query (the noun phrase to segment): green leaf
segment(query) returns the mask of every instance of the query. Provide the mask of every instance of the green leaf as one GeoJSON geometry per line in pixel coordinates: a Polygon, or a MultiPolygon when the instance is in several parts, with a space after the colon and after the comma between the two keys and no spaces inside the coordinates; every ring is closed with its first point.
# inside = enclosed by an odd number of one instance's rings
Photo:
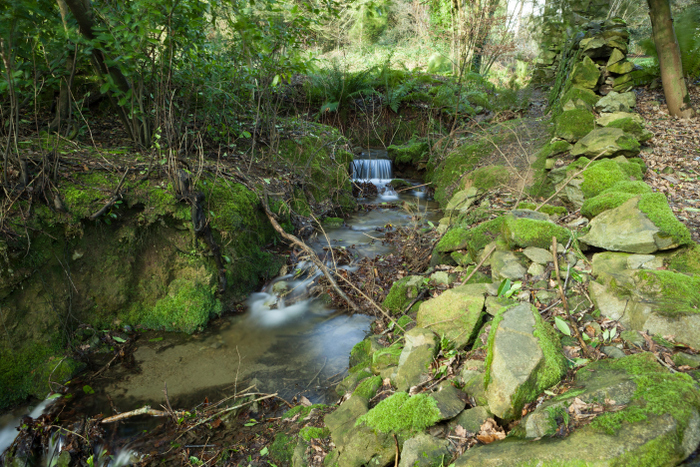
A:
{"type": "Polygon", "coordinates": [[[125,343],[126,341],[126,340],[120,337],[116,336],[112,336],[112,338],[115,342],[120,343],[125,343]]]}
{"type": "Polygon", "coordinates": [[[276,87],[278,84],[280,80],[280,75],[278,74],[279,75],[275,75],[275,77],[274,77],[271,85],[273,86],[271,87],[276,87]]]}
{"type": "Polygon", "coordinates": [[[267,447],[263,447],[263,449],[261,449],[260,454],[262,456],[263,456],[267,455],[269,451],[267,447]]]}
{"type": "Polygon", "coordinates": [[[102,94],[106,93],[109,89],[110,86],[109,83],[104,83],[100,88],[100,93],[102,94]]]}
{"type": "Polygon", "coordinates": [[[567,323],[559,317],[555,316],[554,320],[555,322],[555,326],[564,334],[568,336],[571,336],[571,331],[567,323]]]}
{"type": "Polygon", "coordinates": [[[250,138],[251,138],[251,134],[247,131],[242,131],[240,136],[247,139],[250,138]]]}
{"type": "Polygon", "coordinates": [[[502,297],[510,290],[512,283],[510,279],[504,279],[501,283],[499,287],[497,292],[497,296],[502,297]]]}
{"type": "Polygon", "coordinates": [[[263,180],[264,180],[266,184],[270,184],[270,178],[263,178],[263,180]]]}
{"type": "Polygon", "coordinates": [[[90,386],[88,385],[84,385],[83,388],[84,393],[89,395],[95,393],[94,389],[90,386]]]}

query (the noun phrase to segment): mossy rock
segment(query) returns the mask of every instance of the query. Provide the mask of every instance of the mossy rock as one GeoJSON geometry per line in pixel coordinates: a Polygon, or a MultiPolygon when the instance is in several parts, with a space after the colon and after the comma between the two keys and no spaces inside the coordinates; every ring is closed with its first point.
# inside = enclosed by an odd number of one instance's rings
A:
{"type": "Polygon", "coordinates": [[[464,186],[469,184],[481,191],[487,191],[493,188],[507,184],[511,177],[506,167],[498,165],[487,166],[476,169],[468,174],[463,180],[462,185],[464,186]]]}
{"type": "Polygon", "coordinates": [[[595,128],[595,118],[591,111],[580,109],[574,109],[565,111],[556,118],[555,131],[555,136],[571,143],[578,141],[595,128]]]}
{"type": "Polygon", "coordinates": [[[441,252],[449,252],[466,249],[472,258],[477,258],[480,251],[487,245],[502,235],[502,229],[506,218],[502,216],[495,219],[482,223],[477,226],[472,228],[460,227],[454,227],[447,232],[436,246],[436,251],[441,252]]]}
{"type": "Polygon", "coordinates": [[[509,215],[505,217],[505,221],[503,225],[503,231],[504,237],[509,244],[522,248],[530,247],[549,248],[552,243],[552,238],[556,237],[559,243],[566,244],[572,236],[571,232],[567,229],[551,222],[541,220],[522,218],[518,218],[509,215]]]}
{"type": "Polygon", "coordinates": [[[399,359],[403,348],[402,343],[398,342],[374,352],[372,356],[371,367],[372,372],[377,376],[381,371],[398,365],[399,359]]]}
{"type": "Polygon", "coordinates": [[[373,376],[366,379],[359,384],[353,392],[353,396],[361,397],[367,400],[371,399],[375,396],[377,392],[382,386],[382,380],[381,376],[377,375],[378,376],[373,376]]]}
{"type": "Polygon", "coordinates": [[[571,150],[571,154],[576,157],[583,156],[591,158],[596,157],[615,157],[619,156],[632,157],[638,155],[641,149],[639,142],[631,135],[619,128],[609,126],[607,127],[594,129],[588,133],[577,142],[571,150]]]}
{"type": "Polygon", "coordinates": [[[561,110],[564,111],[574,109],[582,109],[592,111],[594,106],[600,97],[590,90],[586,89],[581,89],[576,87],[572,87],[561,97],[560,102],[561,110]]]}
{"type": "Polygon", "coordinates": [[[46,361],[33,370],[32,381],[32,385],[29,390],[29,394],[38,399],[43,400],[52,391],[56,390],[64,383],[68,381],[85,367],[85,364],[68,357],[63,358],[53,358],[46,361]]]}
{"type": "Polygon", "coordinates": [[[633,197],[638,195],[652,192],[651,188],[644,181],[622,181],[616,183],[611,187],[603,191],[599,194],[589,199],[585,200],[581,208],[581,215],[590,219],[605,211],[618,207],[633,197]]]}
{"type": "Polygon", "coordinates": [[[669,206],[666,196],[662,193],[651,193],[641,195],[638,205],[638,207],[660,231],[660,235],[669,238],[675,245],[689,245],[693,243],[688,228],[678,220],[669,206]]]}
{"type": "Polygon", "coordinates": [[[357,420],[356,426],[363,425],[386,434],[408,435],[418,433],[440,421],[440,413],[435,399],[422,392],[411,397],[405,392],[397,392],[384,400],[357,420]]]}
{"type": "Polygon", "coordinates": [[[685,247],[678,249],[669,257],[665,261],[668,267],[678,272],[689,274],[700,275],[700,245],[696,243],[693,243],[685,247]]]}
{"type": "MultiPolygon", "coordinates": [[[[642,167],[638,164],[627,160],[622,161],[618,158],[595,161],[585,170],[581,174],[583,181],[580,188],[585,199],[591,198],[611,188],[620,182],[635,181],[641,181],[643,177],[642,167]]],[[[580,158],[573,164],[568,167],[566,171],[567,175],[573,171],[577,171],[590,161],[585,158],[580,158]]]]}
{"type": "Polygon", "coordinates": [[[586,55],[581,62],[575,64],[569,78],[572,85],[577,88],[589,90],[595,90],[597,87],[601,76],[601,72],[591,58],[586,55]]]}
{"type": "Polygon", "coordinates": [[[387,296],[381,304],[393,314],[399,314],[403,313],[410,302],[417,297],[424,283],[423,277],[419,276],[408,276],[401,279],[393,284],[387,296]]]}
{"type": "Polygon", "coordinates": [[[615,120],[607,124],[606,127],[617,128],[622,129],[626,133],[631,135],[641,143],[643,143],[654,137],[653,133],[647,130],[639,123],[630,117],[615,120]]]}
{"type": "Polygon", "coordinates": [[[451,197],[452,191],[457,185],[463,174],[472,170],[479,162],[483,156],[491,151],[492,147],[490,142],[485,139],[471,144],[466,144],[460,147],[448,154],[447,158],[435,167],[430,178],[435,188],[435,193],[434,198],[441,206],[445,206],[451,197]]]}
{"type": "MultiPolygon", "coordinates": [[[[557,206],[546,204],[539,209],[539,211],[550,216],[562,216],[567,214],[568,212],[567,208],[563,206],[557,206]]],[[[535,210],[537,206],[535,203],[526,202],[522,202],[518,204],[518,209],[535,210]]]]}
{"type": "Polygon", "coordinates": [[[424,159],[424,156],[428,153],[429,147],[427,141],[422,139],[412,139],[401,145],[390,145],[387,149],[389,157],[394,163],[399,165],[403,164],[408,165],[417,166],[420,161],[424,159]]]}

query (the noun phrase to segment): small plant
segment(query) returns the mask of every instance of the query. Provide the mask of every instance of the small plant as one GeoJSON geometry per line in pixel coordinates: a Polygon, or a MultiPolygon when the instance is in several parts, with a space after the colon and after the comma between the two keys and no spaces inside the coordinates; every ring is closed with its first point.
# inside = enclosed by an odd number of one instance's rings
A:
{"type": "Polygon", "coordinates": [[[498,289],[497,296],[503,298],[510,298],[522,289],[522,282],[520,281],[513,282],[509,279],[504,279],[501,283],[498,289]]]}

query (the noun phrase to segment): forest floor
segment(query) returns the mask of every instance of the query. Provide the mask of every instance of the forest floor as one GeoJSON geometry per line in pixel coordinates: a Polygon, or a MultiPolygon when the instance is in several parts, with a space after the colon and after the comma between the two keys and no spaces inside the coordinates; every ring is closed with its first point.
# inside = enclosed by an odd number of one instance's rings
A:
{"type": "MultiPolygon", "coordinates": [[[[651,151],[643,151],[641,155],[649,169],[645,175],[644,181],[657,191],[665,194],[674,213],[689,229],[695,242],[700,242],[700,118],[681,120],[669,116],[665,104],[665,100],[662,89],[651,90],[647,88],[638,88],[637,93],[637,110],[645,120],[647,129],[656,135],[649,143],[651,151]]],[[[689,91],[693,107],[700,112],[700,85],[690,86],[689,91]]]]}

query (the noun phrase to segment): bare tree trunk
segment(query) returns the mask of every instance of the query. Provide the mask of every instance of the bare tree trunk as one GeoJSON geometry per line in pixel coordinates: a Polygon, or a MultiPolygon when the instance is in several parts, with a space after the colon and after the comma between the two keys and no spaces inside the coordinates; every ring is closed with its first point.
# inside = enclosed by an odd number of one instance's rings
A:
{"type": "MultiPolygon", "coordinates": [[[[61,83],[58,100],[56,108],[56,114],[53,121],[49,125],[49,131],[56,131],[60,133],[62,124],[70,123],[71,115],[71,95],[72,83],[75,71],[75,67],[77,60],[77,45],[74,45],[74,50],[72,55],[66,63],[67,78],[61,79],[61,83]]],[[[68,32],[67,15],[69,11],[68,7],[64,0],[57,0],[66,36],[66,40],[68,40],[68,32]]]]}
{"type": "Polygon", "coordinates": [[[680,52],[674,29],[669,0],[647,0],[649,6],[653,32],[653,36],[657,51],[661,74],[661,78],[669,114],[681,118],[692,118],[697,114],[690,104],[690,100],[683,74],[680,52]]]}

